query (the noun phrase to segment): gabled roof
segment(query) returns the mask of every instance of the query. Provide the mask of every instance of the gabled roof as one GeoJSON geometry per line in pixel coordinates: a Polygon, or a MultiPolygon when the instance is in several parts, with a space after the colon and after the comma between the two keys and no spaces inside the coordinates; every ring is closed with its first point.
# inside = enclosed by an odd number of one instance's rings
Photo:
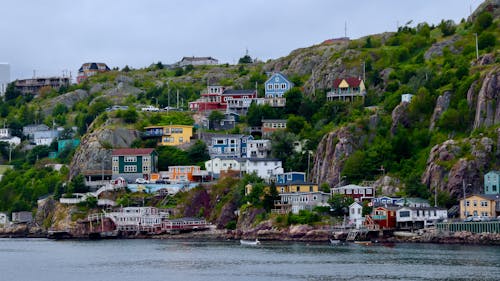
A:
{"type": "Polygon", "coordinates": [[[359,87],[359,84],[360,86],[362,80],[360,78],[354,77],[350,77],[346,78],[338,78],[334,80],[333,85],[334,88],[338,88],[340,83],[341,83],[344,79],[350,87],[359,87]]]}
{"type": "MultiPolygon", "coordinates": [[[[466,199],[471,198],[469,197],[475,196],[490,200],[496,200],[494,201],[500,200],[500,195],[496,194],[474,194],[466,196],[466,199]]],[[[463,197],[462,199],[459,200],[463,200],[463,197]]]]}
{"type": "Polygon", "coordinates": [[[133,156],[140,155],[149,155],[154,151],[156,151],[152,148],[137,148],[139,149],[133,148],[125,148],[123,149],[114,149],[112,153],[112,156],[125,156],[129,155],[133,156]]]}
{"type": "Polygon", "coordinates": [[[265,84],[266,84],[276,76],[280,76],[290,83],[290,84],[294,85],[293,84],[288,78],[286,75],[280,72],[276,72],[272,74],[265,82],[265,84]]]}

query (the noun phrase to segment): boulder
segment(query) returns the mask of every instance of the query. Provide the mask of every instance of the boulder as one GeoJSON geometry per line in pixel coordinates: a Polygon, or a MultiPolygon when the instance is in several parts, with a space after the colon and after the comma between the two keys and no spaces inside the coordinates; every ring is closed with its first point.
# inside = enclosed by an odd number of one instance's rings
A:
{"type": "Polygon", "coordinates": [[[455,48],[455,43],[460,39],[460,35],[453,35],[453,36],[443,41],[437,42],[435,43],[425,52],[424,57],[427,60],[431,59],[434,56],[441,56],[445,47],[448,47],[451,52],[455,54],[460,53],[458,52],[462,51],[455,48]]]}
{"type": "Polygon", "coordinates": [[[400,125],[406,128],[410,125],[410,121],[408,115],[408,111],[409,103],[405,102],[401,102],[400,104],[395,107],[391,114],[392,118],[391,133],[394,134],[397,132],[397,129],[400,125]]]}
{"type": "Polygon", "coordinates": [[[89,97],[89,93],[87,91],[78,89],[78,90],[73,91],[56,97],[52,99],[48,100],[49,101],[41,106],[44,116],[46,116],[51,115],[54,109],[58,104],[62,104],[64,105],[69,109],[71,109],[73,105],[89,97]]]}

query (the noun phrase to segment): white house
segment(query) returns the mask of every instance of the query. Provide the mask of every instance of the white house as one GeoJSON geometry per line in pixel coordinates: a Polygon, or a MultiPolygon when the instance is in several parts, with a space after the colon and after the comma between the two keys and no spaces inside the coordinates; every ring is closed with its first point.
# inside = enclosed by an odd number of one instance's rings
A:
{"type": "Polygon", "coordinates": [[[375,191],[373,187],[360,186],[358,185],[350,184],[345,186],[337,187],[331,189],[332,195],[337,193],[345,195],[345,196],[353,198],[356,201],[360,201],[368,199],[372,199],[374,196],[375,191]]]}
{"type": "Polygon", "coordinates": [[[242,164],[245,165],[243,164],[240,158],[229,158],[217,157],[212,159],[205,162],[205,169],[215,177],[219,176],[221,172],[226,172],[230,170],[235,171],[242,171],[242,164]]]}
{"type": "Polygon", "coordinates": [[[297,214],[302,210],[311,210],[315,207],[320,206],[329,206],[328,201],[330,197],[330,193],[318,192],[296,192],[292,193],[280,193],[280,201],[276,205],[280,205],[285,208],[280,209],[286,212],[291,211],[292,213],[297,214]]]}
{"type": "Polygon", "coordinates": [[[28,211],[23,211],[19,212],[13,212],[12,215],[12,222],[23,223],[28,223],[32,222],[33,218],[32,213],[28,211]]]}
{"type": "Polygon", "coordinates": [[[59,135],[59,131],[57,130],[50,130],[46,131],[38,131],[34,132],[33,136],[35,145],[45,145],[50,146],[53,141],[56,140],[59,135]]]}
{"type": "Polygon", "coordinates": [[[9,128],[0,128],[0,138],[7,138],[11,136],[11,129],[9,128]]]}
{"type": "Polygon", "coordinates": [[[447,210],[445,209],[433,207],[400,207],[396,212],[396,223],[398,228],[402,228],[417,229],[426,227],[434,224],[438,220],[442,220],[447,218],[447,210]]]}
{"type": "Polygon", "coordinates": [[[7,214],[2,212],[1,214],[0,212],[0,225],[4,226],[8,224],[9,222],[9,218],[7,214]]]}
{"type": "Polygon", "coordinates": [[[410,94],[403,94],[401,97],[401,102],[403,102],[410,103],[414,95],[410,94]]]}
{"type": "Polygon", "coordinates": [[[255,172],[258,176],[268,182],[275,178],[276,175],[284,173],[281,160],[277,159],[261,158],[246,158],[244,170],[245,172],[250,174],[255,172]]]}
{"type": "Polygon", "coordinates": [[[271,141],[267,139],[261,139],[259,140],[248,140],[247,145],[247,151],[246,149],[247,155],[245,155],[249,158],[266,158],[270,156],[271,148],[271,141]]]}
{"type": "Polygon", "coordinates": [[[16,146],[20,144],[21,143],[21,139],[19,137],[15,136],[13,137],[4,137],[0,138],[0,142],[4,142],[8,143],[13,146],[16,146]]]}
{"type": "Polygon", "coordinates": [[[33,125],[28,125],[23,127],[23,135],[24,135],[29,138],[32,139],[35,132],[46,131],[48,131],[50,128],[44,124],[31,124],[33,125]]]}
{"type": "Polygon", "coordinates": [[[193,57],[183,57],[179,63],[178,61],[179,66],[183,67],[189,65],[197,66],[200,65],[216,65],[218,64],[218,60],[212,57],[197,57],[191,56],[193,57]]]}
{"type": "Polygon", "coordinates": [[[350,224],[354,224],[356,229],[358,229],[362,226],[364,222],[363,211],[362,212],[363,207],[360,203],[356,202],[353,202],[349,207],[349,220],[350,224]]]}

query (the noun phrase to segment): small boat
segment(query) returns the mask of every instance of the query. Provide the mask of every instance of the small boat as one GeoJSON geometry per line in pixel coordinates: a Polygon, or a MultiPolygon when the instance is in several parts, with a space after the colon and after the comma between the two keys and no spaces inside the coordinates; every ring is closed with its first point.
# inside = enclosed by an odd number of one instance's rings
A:
{"type": "Polygon", "coordinates": [[[370,241],[354,241],[354,243],[359,245],[368,246],[372,245],[372,242],[370,241]]]}
{"type": "Polygon", "coordinates": [[[336,245],[334,246],[338,245],[341,245],[342,243],[342,241],[338,239],[330,239],[331,246],[332,245],[336,245]]]}
{"type": "Polygon", "coordinates": [[[241,245],[260,245],[261,243],[258,239],[252,240],[247,240],[241,239],[240,242],[241,245]]]}

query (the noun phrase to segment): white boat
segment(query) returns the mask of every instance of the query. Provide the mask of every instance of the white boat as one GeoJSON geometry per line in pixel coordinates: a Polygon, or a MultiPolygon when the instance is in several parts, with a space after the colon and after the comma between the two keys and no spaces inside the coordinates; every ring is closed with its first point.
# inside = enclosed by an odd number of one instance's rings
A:
{"type": "Polygon", "coordinates": [[[241,245],[260,245],[261,243],[258,239],[252,240],[247,240],[241,239],[240,242],[241,245]]]}
{"type": "Polygon", "coordinates": [[[342,241],[338,239],[330,239],[330,243],[333,245],[341,245],[342,243],[342,241]]]}

